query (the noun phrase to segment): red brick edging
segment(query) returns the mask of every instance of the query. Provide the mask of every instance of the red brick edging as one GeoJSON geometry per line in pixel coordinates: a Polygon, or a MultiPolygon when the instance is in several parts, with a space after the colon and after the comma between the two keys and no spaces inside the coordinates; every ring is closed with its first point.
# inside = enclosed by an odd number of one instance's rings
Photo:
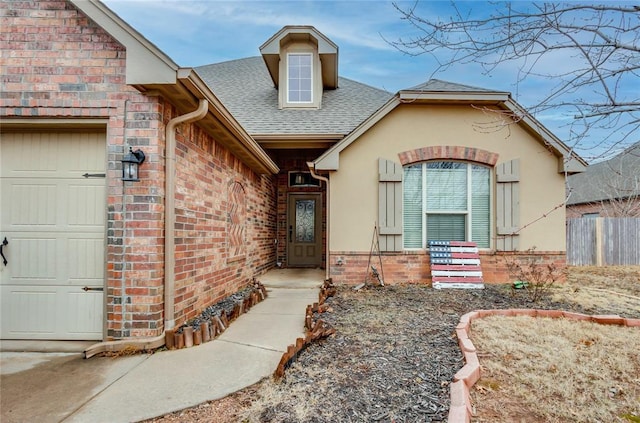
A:
{"type": "Polygon", "coordinates": [[[450,408],[448,418],[448,423],[469,423],[472,415],[470,396],[470,390],[480,378],[481,374],[480,365],[476,350],[469,336],[472,321],[478,318],[483,318],[489,316],[523,316],[557,318],[565,318],[573,320],[588,321],[597,323],[633,327],[640,327],[640,319],[623,318],[616,315],[590,315],[559,310],[514,309],[499,310],[478,310],[464,314],[455,328],[459,346],[463,354],[466,364],[455,374],[450,387],[450,408]]]}

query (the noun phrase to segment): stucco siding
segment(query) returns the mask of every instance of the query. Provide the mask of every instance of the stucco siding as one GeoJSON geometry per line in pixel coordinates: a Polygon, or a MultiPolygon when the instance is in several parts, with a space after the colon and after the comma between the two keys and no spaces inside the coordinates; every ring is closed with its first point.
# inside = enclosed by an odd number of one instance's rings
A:
{"type": "Polygon", "coordinates": [[[535,247],[540,251],[565,251],[564,225],[565,215],[562,205],[565,193],[564,176],[558,172],[558,159],[540,143],[518,125],[499,122],[500,115],[476,109],[470,106],[420,105],[409,104],[398,106],[357,140],[340,153],[340,169],[331,173],[331,251],[369,251],[373,227],[377,219],[378,157],[400,162],[398,155],[403,152],[430,146],[444,145],[477,148],[499,154],[498,163],[516,159],[521,160],[520,201],[520,251],[535,247]]]}

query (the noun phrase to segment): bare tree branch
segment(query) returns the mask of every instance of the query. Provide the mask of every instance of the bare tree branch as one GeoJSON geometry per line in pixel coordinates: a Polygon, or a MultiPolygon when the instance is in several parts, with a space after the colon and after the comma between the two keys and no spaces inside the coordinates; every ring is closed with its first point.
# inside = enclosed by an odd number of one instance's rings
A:
{"type": "Polygon", "coordinates": [[[487,75],[510,61],[518,66],[517,84],[532,80],[551,82],[551,88],[531,104],[524,105],[534,116],[543,112],[563,113],[568,119],[573,118],[570,130],[573,140],[566,140],[569,145],[580,146],[581,138],[597,130],[607,134],[600,142],[607,148],[620,148],[637,141],[640,130],[640,25],[640,6],[614,3],[598,5],[565,3],[493,3],[492,12],[479,14],[452,2],[448,19],[433,17],[417,9],[420,4],[417,0],[410,8],[404,8],[394,3],[396,10],[417,32],[417,36],[388,42],[404,53],[411,55],[429,54],[436,59],[436,68],[432,75],[458,65],[478,64],[487,75]]]}

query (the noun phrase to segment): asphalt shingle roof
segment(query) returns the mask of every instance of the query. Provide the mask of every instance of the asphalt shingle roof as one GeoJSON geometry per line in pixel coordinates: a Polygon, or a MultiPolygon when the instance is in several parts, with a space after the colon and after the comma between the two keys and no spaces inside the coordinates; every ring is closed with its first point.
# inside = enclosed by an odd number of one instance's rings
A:
{"type": "Polygon", "coordinates": [[[497,91],[484,88],[450,82],[437,79],[430,79],[430,80],[405,90],[410,91],[439,92],[495,92],[497,91]]]}
{"type": "Polygon", "coordinates": [[[320,109],[278,109],[278,92],[275,88],[262,58],[258,56],[197,67],[196,71],[228,109],[251,135],[290,134],[310,135],[315,134],[348,134],[364,120],[385,104],[394,94],[345,78],[339,77],[339,89],[324,91],[320,109]]]}
{"type": "Polygon", "coordinates": [[[617,198],[624,198],[640,196],[640,141],[630,147],[620,154],[608,160],[588,166],[585,172],[569,176],[567,184],[572,193],[567,203],[569,205],[588,203],[617,198]]]}

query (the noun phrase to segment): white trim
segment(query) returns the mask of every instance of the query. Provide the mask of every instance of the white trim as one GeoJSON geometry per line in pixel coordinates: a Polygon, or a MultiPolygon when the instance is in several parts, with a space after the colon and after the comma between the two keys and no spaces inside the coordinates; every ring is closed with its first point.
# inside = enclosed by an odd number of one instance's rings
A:
{"type": "MultiPolygon", "coordinates": [[[[314,52],[288,52],[286,55],[287,59],[286,68],[286,91],[285,95],[286,99],[285,104],[288,105],[292,105],[295,107],[305,106],[314,104],[314,68],[313,64],[314,60],[314,52]],[[291,61],[291,56],[306,56],[310,58],[310,91],[311,97],[309,101],[293,101],[289,98],[291,93],[289,76],[291,61]]],[[[303,92],[302,90],[298,90],[299,93],[303,92]]]]}
{"type": "MultiPolygon", "coordinates": [[[[494,194],[491,188],[493,183],[492,170],[490,166],[469,161],[440,159],[419,163],[415,163],[403,166],[403,173],[406,168],[414,166],[420,166],[422,182],[422,198],[421,211],[422,219],[421,248],[412,247],[408,248],[404,246],[405,234],[404,218],[402,227],[403,241],[403,251],[429,251],[427,243],[428,239],[427,229],[428,215],[462,215],[465,219],[465,241],[478,242],[472,239],[473,211],[473,205],[472,200],[473,196],[472,187],[473,166],[481,167],[488,170],[487,175],[489,186],[489,203],[488,234],[489,246],[480,248],[487,250],[491,248],[491,237],[493,230],[494,194]],[[427,164],[436,162],[453,162],[465,164],[467,193],[466,206],[466,210],[459,210],[439,209],[431,211],[427,209],[428,202],[427,193],[427,164]]],[[[404,198],[405,182],[403,177],[403,191],[402,200],[404,209],[404,198]]]]}
{"type": "Polygon", "coordinates": [[[484,289],[484,283],[453,283],[437,282],[433,282],[433,288],[438,289],[448,288],[451,289],[484,289]]]}
{"type": "Polygon", "coordinates": [[[533,132],[537,141],[548,146],[558,155],[558,172],[582,172],[586,169],[587,163],[575,153],[510,97],[509,93],[493,92],[464,92],[454,93],[404,90],[399,92],[377,111],[364,121],[357,128],[314,161],[317,170],[339,170],[339,156],[341,152],[399,105],[413,103],[419,105],[422,101],[439,104],[470,104],[489,101],[499,104],[522,118],[517,124],[522,124],[533,132]]]}

